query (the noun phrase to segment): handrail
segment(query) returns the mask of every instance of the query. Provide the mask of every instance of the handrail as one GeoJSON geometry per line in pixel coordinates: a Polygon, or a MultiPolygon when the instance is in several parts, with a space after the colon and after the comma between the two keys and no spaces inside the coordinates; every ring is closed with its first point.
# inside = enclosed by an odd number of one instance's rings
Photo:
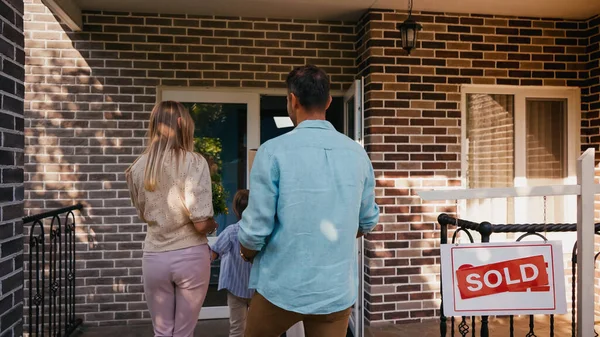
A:
{"type": "Polygon", "coordinates": [[[74,211],[83,209],[81,202],[74,205],[22,218],[29,232],[28,249],[26,254],[27,258],[28,281],[27,286],[28,293],[27,302],[28,306],[25,324],[30,336],[35,337],[64,337],[69,336],[82,324],[82,320],[76,316],[76,217],[74,211]]]}
{"type": "MultiPolygon", "coordinates": [[[[577,232],[577,224],[571,223],[550,223],[546,224],[540,223],[533,223],[531,224],[492,224],[493,233],[517,233],[524,232],[522,233],[543,232],[577,232]]],[[[438,223],[445,225],[456,226],[476,231],[480,231],[482,224],[461,219],[457,219],[444,213],[443,213],[438,216],[438,223]]],[[[600,232],[600,223],[595,223],[595,232],[600,232]]]]}
{"type": "Polygon", "coordinates": [[[27,224],[30,223],[43,219],[56,216],[61,214],[70,212],[74,210],[81,210],[85,207],[80,203],[77,204],[72,206],[70,206],[66,207],[49,211],[47,212],[36,214],[31,216],[27,216],[22,218],[23,224],[27,224]]]}

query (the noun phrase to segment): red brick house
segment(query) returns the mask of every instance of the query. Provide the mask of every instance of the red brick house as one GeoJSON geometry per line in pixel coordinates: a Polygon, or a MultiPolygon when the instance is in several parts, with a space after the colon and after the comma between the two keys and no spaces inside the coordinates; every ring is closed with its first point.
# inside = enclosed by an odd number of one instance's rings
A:
{"type": "MultiPolygon", "coordinates": [[[[286,130],[280,123],[285,111],[285,77],[294,65],[312,63],[323,67],[331,76],[335,97],[329,118],[339,130],[362,140],[373,162],[377,178],[377,196],[383,212],[377,230],[364,240],[364,313],[367,324],[412,322],[439,316],[439,232],[434,229],[437,214],[455,211],[455,203],[423,203],[416,194],[417,190],[465,184],[476,188],[573,180],[573,161],[583,149],[600,143],[600,1],[576,0],[550,6],[539,0],[486,3],[474,1],[415,1],[413,16],[424,27],[410,56],[402,49],[397,25],[407,19],[406,2],[352,0],[342,3],[334,1],[307,4],[297,1],[233,1],[229,2],[57,0],[1,0],[0,59],[1,200],[0,246],[2,267],[0,301],[8,303],[0,327],[19,336],[24,287],[21,210],[28,214],[82,202],[84,206],[77,228],[77,311],[87,325],[119,325],[149,322],[143,295],[140,260],[144,229],[131,206],[123,172],[144,148],[148,116],[156,100],[175,99],[199,108],[198,136],[221,139],[225,187],[233,191],[247,184],[247,152],[286,130]]],[[[497,222],[540,221],[541,205],[537,200],[525,208],[509,200],[499,204],[473,204],[469,216],[497,222]]],[[[569,200],[551,199],[547,221],[570,221],[569,200]]],[[[226,317],[227,313],[217,292],[212,292],[202,318],[226,317]]],[[[223,225],[232,220],[222,216],[223,225]]]]}

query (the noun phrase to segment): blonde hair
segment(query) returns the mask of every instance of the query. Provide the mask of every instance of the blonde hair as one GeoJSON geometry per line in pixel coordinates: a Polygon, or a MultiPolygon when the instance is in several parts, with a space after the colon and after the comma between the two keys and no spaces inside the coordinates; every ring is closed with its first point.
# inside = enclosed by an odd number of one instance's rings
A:
{"type": "Polygon", "coordinates": [[[178,102],[170,101],[165,101],[156,104],[151,113],[148,136],[149,136],[149,143],[144,153],[147,157],[146,165],[144,175],[144,188],[148,191],[154,191],[157,183],[157,180],[164,166],[165,159],[170,155],[174,155],[176,159],[175,163],[178,172],[180,162],[184,159],[187,152],[193,152],[193,145],[194,123],[188,110],[184,105],[178,102]]]}

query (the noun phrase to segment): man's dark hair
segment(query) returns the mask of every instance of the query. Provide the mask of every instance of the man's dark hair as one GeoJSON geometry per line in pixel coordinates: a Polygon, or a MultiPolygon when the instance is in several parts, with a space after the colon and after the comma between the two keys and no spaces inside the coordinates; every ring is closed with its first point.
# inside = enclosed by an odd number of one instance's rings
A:
{"type": "Polygon", "coordinates": [[[299,100],[300,104],[307,110],[320,109],[324,109],[329,101],[330,93],[330,83],[328,75],[321,69],[313,65],[307,65],[298,67],[291,71],[287,77],[286,82],[289,93],[293,93],[299,100]]]}

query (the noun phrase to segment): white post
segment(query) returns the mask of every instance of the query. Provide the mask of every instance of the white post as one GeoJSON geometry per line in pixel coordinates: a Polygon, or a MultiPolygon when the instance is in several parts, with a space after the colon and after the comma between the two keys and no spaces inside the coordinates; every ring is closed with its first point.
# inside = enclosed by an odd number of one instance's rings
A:
{"type": "Polygon", "coordinates": [[[595,195],[594,174],[595,158],[594,149],[590,148],[578,159],[577,168],[577,183],[581,188],[581,192],[577,198],[578,213],[577,226],[577,337],[589,337],[594,336],[594,320],[595,316],[594,299],[595,294],[594,281],[594,248],[595,240],[594,207],[595,195]]]}

